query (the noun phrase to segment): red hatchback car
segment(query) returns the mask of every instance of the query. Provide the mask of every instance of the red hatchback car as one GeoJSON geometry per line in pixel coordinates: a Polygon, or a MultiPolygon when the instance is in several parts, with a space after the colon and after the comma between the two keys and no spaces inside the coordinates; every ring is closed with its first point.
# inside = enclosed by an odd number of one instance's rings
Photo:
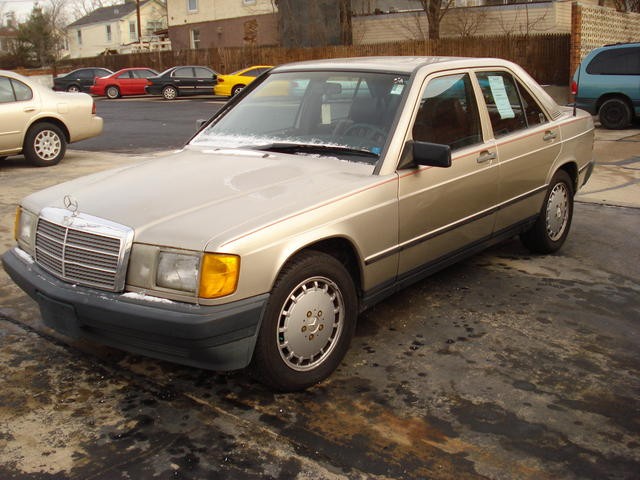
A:
{"type": "Polygon", "coordinates": [[[148,68],[126,68],[117,71],[110,75],[103,77],[96,78],[90,89],[91,94],[102,96],[112,99],[127,95],[141,95],[145,94],[145,86],[147,82],[146,78],[157,76],[157,72],[148,68]]]}

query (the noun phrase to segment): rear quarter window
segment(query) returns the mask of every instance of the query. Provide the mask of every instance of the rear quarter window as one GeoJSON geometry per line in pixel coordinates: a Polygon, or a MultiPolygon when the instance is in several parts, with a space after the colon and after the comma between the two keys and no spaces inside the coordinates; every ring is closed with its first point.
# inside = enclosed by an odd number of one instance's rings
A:
{"type": "Polygon", "coordinates": [[[600,52],[587,64],[586,72],[593,75],[640,75],[640,47],[638,48],[614,48],[600,52]]]}

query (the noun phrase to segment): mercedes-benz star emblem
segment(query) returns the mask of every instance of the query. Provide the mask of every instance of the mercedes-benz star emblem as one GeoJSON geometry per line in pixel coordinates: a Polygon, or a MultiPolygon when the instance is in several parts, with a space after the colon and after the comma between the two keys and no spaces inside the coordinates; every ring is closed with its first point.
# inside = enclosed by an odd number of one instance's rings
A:
{"type": "Polygon", "coordinates": [[[79,208],[77,199],[74,197],[70,195],[65,195],[64,200],[63,198],[65,208],[71,212],[73,216],[76,216],[79,208]]]}

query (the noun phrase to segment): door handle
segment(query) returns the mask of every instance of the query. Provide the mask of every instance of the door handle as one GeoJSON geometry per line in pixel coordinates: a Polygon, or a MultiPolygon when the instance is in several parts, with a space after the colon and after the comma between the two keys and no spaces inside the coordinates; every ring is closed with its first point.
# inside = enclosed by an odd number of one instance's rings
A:
{"type": "Polygon", "coordinates": [[[546,131],[543,137],[543,140],[546,141],[553,140],[557,138],[557,134],[554,132],[547,130],[549,131],[546,131]]]}
{"type": "Polygon", "coordinates": [[[26,107],[22,110],[26,113],[32,112],[36,110],[36,108],[34,107],[26,107]]]}
{"type": "Polygon", "coordinates": [[[495,152],[490,152],[486,150],[481,152],[479,156],[477,158],[477,163],[482,163],[486,162],[490,160],[493,160],[497,158],[497,156],[495,152]]]}

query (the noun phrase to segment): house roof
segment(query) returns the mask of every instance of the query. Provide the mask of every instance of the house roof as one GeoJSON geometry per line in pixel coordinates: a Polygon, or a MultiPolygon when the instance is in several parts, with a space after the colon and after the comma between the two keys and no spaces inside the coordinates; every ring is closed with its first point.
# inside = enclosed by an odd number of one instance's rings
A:
{"type": "Polygon", "coordinates": [[[10,27],[0,27],[0,37],[5,38],[16,38],[18,34],[18,33],[17,29],[10,27]]]}
{"type": "MultiPolygon", "coordinates": [[[[70,27],[106,22],[112,20],[116,20],[124,17],[130,14],[136,10],[136,1],[131,1],[123,4],[114,5],[100,8],[68,25],[70,27]]],[[[139,3],[141,7],[151,0],[143,0],[139,3]]]]}

